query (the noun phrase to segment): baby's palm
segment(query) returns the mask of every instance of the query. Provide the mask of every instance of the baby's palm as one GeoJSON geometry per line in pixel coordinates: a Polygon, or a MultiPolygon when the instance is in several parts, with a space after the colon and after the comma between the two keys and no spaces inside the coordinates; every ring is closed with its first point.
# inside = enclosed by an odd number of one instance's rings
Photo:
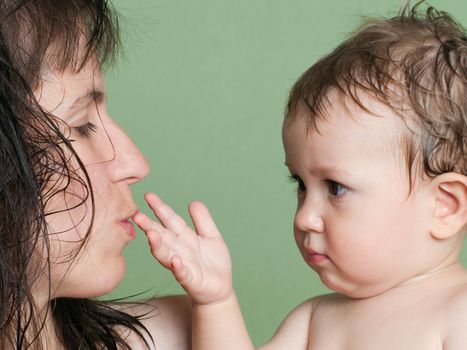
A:
{"type": "Polygon", "coordinates": [[[177,280],[192,298],[193,302],[200,304],[206,304],[218,302],[228,298],[232,292],[231,269],[230,256],[226,245],[221,236],[206,207],[198,202],[191,203],[189,209],[196,231],[192,230],[173,210],[153,194],[147,194],[146,200],[162,224],[160,224],[139,213],[134,218],[135,223],[146,232],[153,256],[165,267],[171,270],[177,280]]]}

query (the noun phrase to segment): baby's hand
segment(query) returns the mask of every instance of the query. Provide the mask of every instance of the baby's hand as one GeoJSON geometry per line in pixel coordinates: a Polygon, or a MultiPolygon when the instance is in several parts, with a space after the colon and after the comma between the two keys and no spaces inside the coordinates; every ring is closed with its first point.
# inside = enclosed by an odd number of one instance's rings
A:
{"type": "Polygon", "coordinates": [[[149,193],[144,197],[156,216],[160,220],[160,224],[141,213],[135,215],[132,220],[146,233],[153,256],[166,268],[171,270],[176,279],[191,297],[193,302],[197,304],[209,304],[221,302],[230,297],[233,292],[232,287],[231,264],[229,251],[207,209],[201,202],[194,202],[189,205],[189,212],[195,228],[195,232],[173,210],[154,194],[149,193]]]}

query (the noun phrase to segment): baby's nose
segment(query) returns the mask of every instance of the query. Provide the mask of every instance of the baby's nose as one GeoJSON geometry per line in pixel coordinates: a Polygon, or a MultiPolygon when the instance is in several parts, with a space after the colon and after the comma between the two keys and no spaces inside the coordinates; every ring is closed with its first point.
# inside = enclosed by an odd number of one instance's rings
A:
{"type": "Polygon", "coordinates": [[[320,233],[324,232],[324,222],[321,216],[316,209],[311,208],[310,204],[303,204],[297,211],[295,218],[294,223],[296,230],[306,233],[307,232],[315,232],[320,233]]]}

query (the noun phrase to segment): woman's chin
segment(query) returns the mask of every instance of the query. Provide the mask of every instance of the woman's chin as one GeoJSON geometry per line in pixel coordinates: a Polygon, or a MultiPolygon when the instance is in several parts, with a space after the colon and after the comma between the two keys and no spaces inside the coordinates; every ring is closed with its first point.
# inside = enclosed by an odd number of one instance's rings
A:
{"type": "Polygon", "coordinates": [[[54,295],[56,297],[86,298],[92,298],[102,296],[109,293],[117,287],[122,281],[124,277],[126,268],[125,259],[122,255],[118,260],[112,259],[112,263],[103,264],[103,266],[92,266],[86,269],[71,269],[64,279],[58,283],[54,295]]]}
{"type": "Polygon", "coordinates": [[[125,275],[126,267],[125,261],[123,256],[119,264],[112,264],[109,269],[104,270],[108,273],[101,273],[99,277],[97,275],[94,281],[96,289],[98,293],[95,297],[104,295],[109,293],[117,287],[122,281],[125,275]]]}

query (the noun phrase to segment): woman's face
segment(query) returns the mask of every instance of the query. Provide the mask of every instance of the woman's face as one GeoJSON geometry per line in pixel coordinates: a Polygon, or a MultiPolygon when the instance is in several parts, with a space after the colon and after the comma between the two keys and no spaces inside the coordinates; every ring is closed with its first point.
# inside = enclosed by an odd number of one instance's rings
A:
{"type": "MultiPolygon", "coordinates": [[[[135,236],[135,232],[128,219],[132,217],[137,209],[132,197],[130,185],[139,181],[148,174],[149,166],[138,149],[123,130],[113,121],[106,111],[104,95],[104,85],[102,75],[95,62],[91,61],[78,73],[67,73],[47,72],[42,76],[42,85],[36,95],[42,107],[68,124],[69,128],[64,127],[62,131],[72,142],[73,147],[84,164],[92,185],[95,203],[95,215],[91,233],[81,250],[76,254],[91,223],[92,217],[92,208],[90,195],[84,205],[75,206],[82,202],[86,192],[78,181],[71,181],[67,189],[54,195],[45,205],[46,217],[49,233],[51,268],[52,297],[91,297],[104,294],[116,287],[123,277],[125,269],[125,261],[122,252],[125,247],[135,236]]],[[[49,189],[53,191],[64,187],[68,177],[58,175],[49,183],[49,189]]],[[[72,159],[67,165],[72,169],[84,180],[83,172],[79,170],[76,160],[72,159]]],[[[46,280],[42,281],[44,293],[47,293],[46,280]]]]}

